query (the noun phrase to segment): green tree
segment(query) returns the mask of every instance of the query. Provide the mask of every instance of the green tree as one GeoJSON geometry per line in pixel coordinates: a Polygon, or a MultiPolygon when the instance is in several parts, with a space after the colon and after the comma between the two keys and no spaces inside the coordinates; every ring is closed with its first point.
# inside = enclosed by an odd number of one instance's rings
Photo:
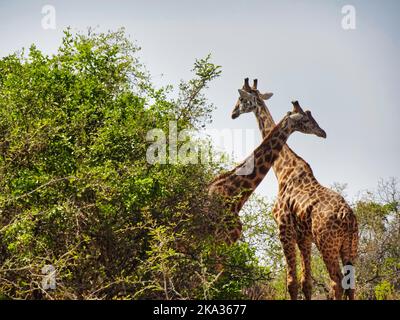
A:
{"type": "Polygon", "coordinates": [[[400,205],[400,192],[397,179],[392,178],[386,181],[381,180],[378,185],[376,192],[368,192],[361,197],[355,204],[355,209],[359,222],[360,237],[359,250],[359,261],[357,264],[357,279],[359,284],[361,297],[367,299],[400,299],[400,205]]]}
{"type": "Polygon", "coordinates": [[[176,121],[178,130],[196,130],[208,122],[212,106],[205,97],[204,92],[210,82],[220,74],[220,67],[213,64],[208,56],[195,62],[193,79],[181,82],[176,99],[168,98],[174,87],[155,88],[150,81],[150,77],[138,58],[139,47],[127,39],[123,30],[105,33],[92,32],[73,34],[66,29],[59,51],[52,56],[45,55],[33,45],[27,53],[13,54],[0,59],[0,294],[12,298],[72,299],[101,298],[208,298],[219,297],[232,298],[243,297],[244,287],[251,285],[253,271],[260,272],[254,253],[243,242],[229,248],[216,242],[213,236],[216,226],[220,224],[224,214],[217,207],[210,213],[206,186],[218,168],[210,163],[190,164],[149,164],[146,160],[146,151],[150,144],[146,139],[147,132],[155,127],[167,133],[170,121],[176,121]],[[41,284],[43,267],[49,264],[56,268],[57,289],[44,291],[41,284]],[[216,264],[224,265],[222,274],[216,264]],[[244,282],[243,273],[248,276],[244,282]]]}

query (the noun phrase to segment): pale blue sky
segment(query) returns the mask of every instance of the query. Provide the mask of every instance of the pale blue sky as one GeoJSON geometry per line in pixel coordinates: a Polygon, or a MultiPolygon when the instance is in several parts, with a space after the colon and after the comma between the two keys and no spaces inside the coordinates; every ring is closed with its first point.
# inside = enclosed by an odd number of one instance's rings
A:
{"type": "MultiPolygon", "coordinates": [[[[400,111],[400,92],[398,76],[400,68],[400,1],[335,0],[325,1],[312,0],[238,1],[227,0],[213,1],[155,1],[8,1],[0,0],[0,57],[33,43],[48,53],[54,52],[60,43],[63,28],[70,26],[77,31],[98,25],[100,30],[116,29],[123,26],[142,48],[141,57],[151,73],[155,84],[178,83],[180,79],[189,77],[194,60],[211,52],[215,63],[222,65],[224,74],[211,85],[208,96],[217,108],[213,115],[213,128],[257,128],[254,116],[249,114],[232,121],[230,114],[245,76],[259,79],[259,90],[275,93],[268,104],[275,120],[279,120],[290,108],[290,101],[297,98],[303,106],[309,108],[329,136],[326,140],[295,133],[289,140],[289,145],[311,165],[317,178],[324,186],[335,182],[348,183],[348,194],[353,197],[359,190],[374,188],[379,178],[400,177],[399,129],[400,111]],[[57,30],[44,30],[41,26],[41,9],[46,3],[56,7],[57,30]],[[343,30],[341,26],[341,8],[347,4],[356,8],[357,30],[343,30]]],[[[258,190],[262,194],[274,198],[277,190],[275,175],[270,172],[258,190]]]]}

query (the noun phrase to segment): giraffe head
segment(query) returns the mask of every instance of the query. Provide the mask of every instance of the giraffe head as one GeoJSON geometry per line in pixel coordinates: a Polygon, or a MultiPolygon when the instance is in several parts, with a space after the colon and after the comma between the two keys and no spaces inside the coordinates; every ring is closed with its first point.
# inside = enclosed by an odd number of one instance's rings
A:
{"type": "Polygon", "coordinates": [[[232,113],[232,117],[233,119],[237,118],[241,114],[250,112],[255,111],[257,107],[263,104],[263,100],[267,100],[272,97],[273,93],[265,93],[263,94],[258,91],[257,86],[257,79],[253,79],[253,87],[250,87],[248,78],[246,78],[243,85],[242,89],[238,89],[239,94],[239,98],[236,103],[234,109],[232,113]]]}
{"type": "Polygon", "coordinates": [[[283,120],[286,121],[286,124],[292,132],[297,131],[308,134],[313,134],[319,137],[326,138],[326,132],[321,128],[313,117],[310,110],[303,111],[298,102],[299,101],[292,101],[293,109],[290,113],[289,111],[283,120]]]}

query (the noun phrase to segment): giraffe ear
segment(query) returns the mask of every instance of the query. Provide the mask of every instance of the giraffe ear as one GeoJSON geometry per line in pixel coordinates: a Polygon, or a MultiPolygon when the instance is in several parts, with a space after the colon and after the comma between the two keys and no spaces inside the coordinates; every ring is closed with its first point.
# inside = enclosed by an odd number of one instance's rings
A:
{"type": "Polygon", "coordinates": [[[293,120],[298,121],[302,119],[304,117],[303,114],[297,113],[293,113],[288,117],[291,118],[293,120]]]}
{"type": "Polygon", "coordinates": [[[238,89],[239,94],[242,98],[246,99],[250,99],[251,98],[251,94],[245,91],[246,90],[238,89]]]}
{"type": "Polygon", "coordinates": [[[273,95],[273,93],[263,93],[265,94],[260,94],[260,96],[263,100],[267,100],[271,98],[273,95]]]}

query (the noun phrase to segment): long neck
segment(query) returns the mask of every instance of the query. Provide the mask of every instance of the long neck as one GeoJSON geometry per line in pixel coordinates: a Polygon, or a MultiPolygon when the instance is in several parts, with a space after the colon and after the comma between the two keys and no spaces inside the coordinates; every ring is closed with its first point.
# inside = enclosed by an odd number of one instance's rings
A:
{"type": "Polygon", "coordinates": [[[293,131],[293,129],[287,125],[287,120],[283,119],[264,137],[262,143],[254,150],[252,155],[236,168],[237,171],[241,171],[241,170],[244,165],[248,168],[249,164],[254,164],[254,168],[253,173],[248,175],[244,175],[245,178],[253,179],[254,174],[255,176],[253,182],[257,182],[257,186],[260,182],[259,179],[263,179],[273,165],[275,161],[278,157],[282,149],[290,135],[293,131]]]}
{"type": "Polygon", "coordinates": [[[263,139],[268,136],[268,135],[275,126],[276,125],[273,119],[271,114],[267,108],[264,102],[260,100],[258,103],[257,107],[254,111],[258,124],[260,131],[262,135],[263,139]]]}
{"type": "Polygon", "coordinates": [[[233,210],[239,212],[244,203],[260,183],[269,171],[281,151],[292,131],[292,129],[287,125],[287,121],[284,119],[276,125],[264,139],[260,145],[256,148],[250,156],[232,170],[219,176],[212,182],[210,190],[213,192],[216,191],[230,197],[235,197],[233,210]]]}
{"type": "MultiPolygon", "coordinates": [[[[312,170],[308,164],[300,157],[286,144],[282,148],[282,149],[277,158],[273,164],[273,169],[280,185],[286,179],[290,178],[290,174],[288,174],[288,168],[292,168],[295,167],[300,168],[308,173],[313,177],[312,170]]],[[[275,126],[275,123],[270,112],[264,102],[265,101],[259,101],[258,105],[254,112],[258,123],[259,128],[261,132],[263,139],[268,136],[268,135],[275,126]]]]}

